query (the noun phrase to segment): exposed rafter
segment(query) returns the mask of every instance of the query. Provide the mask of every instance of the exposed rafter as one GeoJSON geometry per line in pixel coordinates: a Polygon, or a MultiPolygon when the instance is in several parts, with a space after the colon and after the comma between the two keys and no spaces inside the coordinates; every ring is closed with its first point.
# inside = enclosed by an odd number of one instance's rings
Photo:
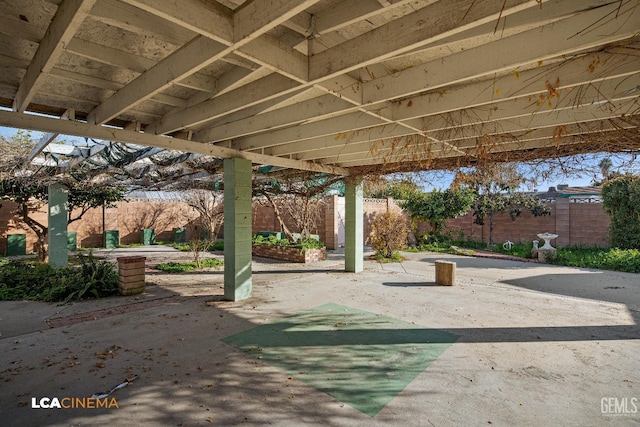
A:
{"type": "Polygon", "coordinates": [[[44,37],[40,42],[38,49],[30,64],[15,96],[13,104],[13,111],[24,112],[34,95],[45,73],[50,71],[63,53],[65,47],[69,42],[97,0],[63,0],[58,9],[44,37]]]}
{"type": "MultiPolygon", "coordinates": [[[[597,148],[597,137],[607,135],[601,148],[639,149],[640,137],[632,132],[640,120],[640,54],[640,5],[637,0],[232,0],[103,0],[25,0],[0,3],[0,68],[0,105],[15,110],[0,114],[0,124],[76,135],[221,158],[244,157],[257,164],[343,174],[353,171],[413,170],[436,164],[466,164],[484,157],[509,158],[509,150],[526,155],[553,155],[553,142],[569,151],[597,148]],[[29,114],[38,113],[60,118],[67,109],[75,110],[77,121],[66,121],[29,114]],[[611,137],[617,126],[621,139],[611,137]]],[[[49,146],[54,136],[46,134],[28,158],[63,170],[77,162],[75,170],[101,166],[101,159],[138,148],[118,143],[100,153],[100,147],[78,149],[49,146]]]]}
{"type": "Polygon", "coordinates": [[[19,114],[14,112],[0,111],[0,122],[7,126],[18,128],[36,130],[108,140],[113,140],[154,147],[200,154],[222,158],[243,158],[259,164],[271,165],[289,168],[347,176],[350,173],[346,169],[329,165],[321,165],[316,163],[241,151],[234,149],[211,145],[206,145],[191,141],[114,128],[42,117],[19,114]]]}

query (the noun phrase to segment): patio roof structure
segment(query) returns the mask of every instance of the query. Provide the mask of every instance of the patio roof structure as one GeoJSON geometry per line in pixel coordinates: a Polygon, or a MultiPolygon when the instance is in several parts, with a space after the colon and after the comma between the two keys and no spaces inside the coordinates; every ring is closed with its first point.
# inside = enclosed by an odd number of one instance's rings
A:
{"type": "MultiPolygon", "coordinates": [[[[462,166],[483,160],[502,161],[550,157],[586,152],[638,150],[640,115],[640,1],[634,0],[180,0],[0,0],[0,107],[0,125],[47,132],[27,160],[39,159],[43,150],[62,150],[55,146],[47,147],[59,133],[224,159],[226,189],[232,181],[234,199],[246,199],[252,166],[293,169],[344,176],[462,166]]],[[[69,152],[68,166],[101,152],[105,144],[69,152]]],[[[360,192],[356,185],[348,191],[356,222],[360,192]]],[[[232,225],[241,221],[243,208],[229,207],[232,225]]],[[[363,237],[355,232],[347,241],[357,242],[363,237]]]]}
{"type": "Polygon", "coordinates": [[[0,111],[0,125],[138,144],[224,158],[245,158],[257,164],[346,175],[357,170],[410,170],[472,163],[479,158],[515,159],[604,150],[615,151],[638,148],[638,97],[640,93],[640,11],[636,0],[493,1],[375,0],[182,0],[27,0],[0,2],[0,67],[0,104],[13,111],[0,111]]]}

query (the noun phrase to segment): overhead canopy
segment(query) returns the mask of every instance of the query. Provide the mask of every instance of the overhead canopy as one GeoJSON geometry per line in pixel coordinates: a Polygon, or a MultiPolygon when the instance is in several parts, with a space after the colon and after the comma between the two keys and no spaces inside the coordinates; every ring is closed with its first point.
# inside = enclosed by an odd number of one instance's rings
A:
{"type": "MultiPolygon", "coordinates": [[[[640,144],[637,127],[640,122],[640,4],[635,0],[216,0],[0,0],[0,105],[0,125],[51,132],[33,153],[32,159],[59,133],[122,142],[220,158],[242,157],[256,164],[344,175],[369,172],[403,171],[471,164],[481,159],[514,160],[585,152],[637,150],[640,144]]],[[[102,150],[81,152],[85,158],[102,150]]]]}

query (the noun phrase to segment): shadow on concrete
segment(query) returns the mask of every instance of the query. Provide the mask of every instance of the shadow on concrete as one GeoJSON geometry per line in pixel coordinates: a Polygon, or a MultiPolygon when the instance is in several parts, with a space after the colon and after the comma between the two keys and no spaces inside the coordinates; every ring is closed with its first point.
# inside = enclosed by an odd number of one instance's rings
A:
{"type": "MultiPolygon", "coordinates": [[[[234,425],[239,424],[268,425],[299,425],[300,419],[292,423],[292,417],[304,414],[304,424],[319,425],[347,425],[361,415],[342,403],[263,361],[256,360],[222,340],[234,334],[255,328],[256,324],[232,313],[243,304],[223,301],[219,295],[175,299],[170,306],[160,306],[128,313],[128,317],[99,318],[92,322],[53,329],[47,341],[35,335],[24,336],[10,345],[13,354],[0,364],[5,381],[11,378],[0,390],[0,420],[5,425],[204,425],[234,425]],[[138,376],[131,384],[115,391],[111,397],[118,399],[119,409],[35,410],[31,408],[31,397],[86,397],[112,388],[134,374],[138,376]],[[247,400],[269,407],[268,411],[248,411],[247,400]]],[[[378,329],[366,341],[387,343],[391,341],[410,342],[416,339],[402,339],[378,329]]],[[[341,335],[338,340],[360,340],[355,330],[348,335],[341,335]]],[[[316,341],[327,337],[320,333],[311,332],[306,338],[316,341]]],[[[434,392],[417,391],[426,397],[434,392]]],[[[271,312],[277,319],[285,313],[271,312]]],[[[371,393],[382,393],[382,389],[373,389],[371,393]]],[[[425,330],[417,329],[418,334],[425,334],[425,330]]],[[[301,368],[307,362],[300,360],[301,368]]]]}
{"type": "Polygon", "coordinates": [[[441,257],[434,253],[434,257],[418,259],[417,261],[435,265],[436,260],[455,262],[458,268],[480,268],[485,269],[489,268],[502,269],[509,269],[513,268],[524,269],[534,269],[540,266],[541,264],[524,261],[519,261],[500,259],[491,259],[476,257],[463,257],[461,256],[453,257],[443,253],[441,257]],[[487,267],[487,262],[491,261],[491,267],[487,267]]]}
{"type": "Polygon", "coordinates": [[[442,328],[442,330],[460,336],[458,342],[471,343],[541,342],[599,341],[618,340],[640,340],[640,328],[636,325],[605,325],[603,326],[576,326],[542,327],[484,328],[442,328]]]}
{"type": "Polygon", "coordinates": [[[430,282],[424,281],[426,282],[382,282],[383,287],[384,286],[397,287],[430,287],[441,286],[434,282],[430,282]]]}
{"type": "Polygon", "coordinates": [[[501,280],[501,282],[529,290],[559,295],[627,305],[628,311],[633,318],[636,324],[640,324],[640,306],[634,305],[634,301],[640,300],[640,276],[629,273],[614,273],[625,277],[619,282],[610,277],[595,272],[586,274],[579,274],[575,273],[564,276],[547,274],[523,278],[501,280]]]}
{"type": "MultiPolygon", "coordinates": [[[[637,324],[640,324],[640,275],[635,274],[591,269],[581,269],[586,273],[579,273],[579,268],[567,267],[573,269],[569,274],[543,274],[537,275],[532,271],[530,277],[511,279],[501,279],[500,283],[506,284],[533,291],[611,303],[624,304],[637,324]]],[[[504,260],[491,259],[491,267],[487,267],[487,259],[480,258],[452,257],[443,256],[435,258],[424,258],[419,261],[434,265],[436,260],[455,262],[458,268],[475,268],[484,269],[488,268],[503,269],[516,268],[520,270],[533,270],[545,267],[554,267],[550,265],[504,260]]],[[[557,267],[561,269],[566,267],[557,267]]]]}
{"type": "Polygon", "coordinates": [[[188,276],[211,275],[223,275],[225,271],[221,268],[217,270],[213,269],[205,269],[186,271],[181,272],[177,273],[169,273],[164,271],[151,268],[145,272],[146,275],[151,276],[159,275],[166,276],[170,276],[173,274],[183,276],[188,276]]]}
{"type": "Polygon", "coordinates": [[[364,328],[348,330],[331,330],[303,331],[295,330],[297,323],[279,322],[268,326],[269,333],[264,333],[260,336],[256,334],[251,342],[256,348],[279,347],[357,345],[375,346],[380,345],[403,344],[438,343],[446,344],[452,342],[452,335],[460,337],[457,342],[474,343],[538,342],[598,341],[640,339],[640,328],[636,325],[535,327],[465,328],[441,328],[437,329],[417,328],[386,329],[364,328]]]}
{"type": "Polygon", "coordinates": [[[324,268],[326,269],[302,269],[298,270],[292,269],[288,270],[280,269],[276,270],[272,270],[252,271],[252,275],[257,275],[284,274],[292,274],[313,273],[323,273],[348,274],[354,274],[352,273],[346,272],[342,269],[324,268]]]}

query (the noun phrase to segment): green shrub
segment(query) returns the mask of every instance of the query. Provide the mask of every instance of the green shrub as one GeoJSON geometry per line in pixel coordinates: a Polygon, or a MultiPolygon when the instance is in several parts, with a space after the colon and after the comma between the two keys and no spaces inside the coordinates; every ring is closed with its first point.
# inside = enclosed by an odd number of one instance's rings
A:
{"type": "Polygon", "coordinates": [[[65,268],[55,268],[47,264],[43,264],[30,261],[10,261],[4,265],[0,271],[0,300],[32,300],[50,302],[66,302],[88,298],[100,298],[116,294],[118,290],[118,275],[115,267],[107,261],[95,259],[91,253],[87,255],[79,255],[79,265],[65,268]]]}
{"type": "Polygon", "coordinates": [[[495,248],[490,249],[490,251],[522,258],[531,258],[533,246],[532,242],[523,243],[525,242],[518,243],[514,243],[510,251],[503,247],[504,242],[497,244],[495,248]]]}
{"type": "Polygon", "coordinates": [[[407,221],[402,215],[390,211],[383,214],[376,215],[371,226],[371,232],[369,238],[373,248],[387,258],[392,258],[393,254],[406,246],[408,232],[407,221]]]}
{"type": "Polygon", "coordinates": [[[185,242],[181,243],[174,243],[173,242],[172,247],[178,250],[183,252],[187,252],[191,251],[191,246],[190,242],[185,242]]]}
{"type": "Polygon", "coordinates": [[[299,243],[291,243],[287,238],[279,239],[274,234],[267,237],[257,234],[253,236],[252,241],[253,244],[258,244],[271,245],[304,249],[319,249],[324,247],[324,243],[316,239],[310,238],[305,239],[299,243]]]}
{"type": "Polygon", "coordinates": [[[611,218],[610,231],[611,242],[612,246],[627,249],[640,249],[640,176],[628,175],[623,175],[612,179],[606,180],[602,188],[602,194],[604,209],[611,218]]]}
{"type": "MultiPolygon", "coordinates": [[[[193,251],[193,242],[186,242],[182,243],[173,243],[171,246],[176,249],[183,252],[189,252],[193,251]]],[[[207,251],[220,251],[224,250],[224,241],[219,240],[212,243],[208,246],[207,251]]]]}
{"type": "Polygon", "coordinates": [[[396,251],[390,256],[392,257],[386,257],[382,252],[378,251],[375,255],[377,260],[381,263],[383,263],[402,262],[404,259],[400,253],[396,251]]]}
{"type": "MultiPolygon", "coordinates": [[[[171,262],[159,264],[155,268],[169,273],[179,273],[198,269],[197,263],[194,261],[189,262],[171,262]]],[[[223,265],[224,263],[222,260],[214,258],[206,258],[200,260],[201,269],[208,268],[217,268],[223,265]]]]}
{"type": "Polygon", "coordinates": [[[210,246],[208,250],[211,251],[223,251],[224,249],[224,241],[222,240],[217,240],[210,246]]]}
{"type": "Polygon", "coordinates": [[[310,238],[306,238],[308,239],[305,239],[300,243],[294,246],[299,247],[303,249],[320,249],[324,247],[324,243],[318,240],[319,239],[310,238]]]}
{"type": "Polygon", "coordinates": [[[557,249],[557,259],[552,263],[560,265],[610,270],[633,273],[640,273],[640,250],[636,249],[628,249],[612,248],[608,249],[580,247],[566,247],[557,249]]]}

